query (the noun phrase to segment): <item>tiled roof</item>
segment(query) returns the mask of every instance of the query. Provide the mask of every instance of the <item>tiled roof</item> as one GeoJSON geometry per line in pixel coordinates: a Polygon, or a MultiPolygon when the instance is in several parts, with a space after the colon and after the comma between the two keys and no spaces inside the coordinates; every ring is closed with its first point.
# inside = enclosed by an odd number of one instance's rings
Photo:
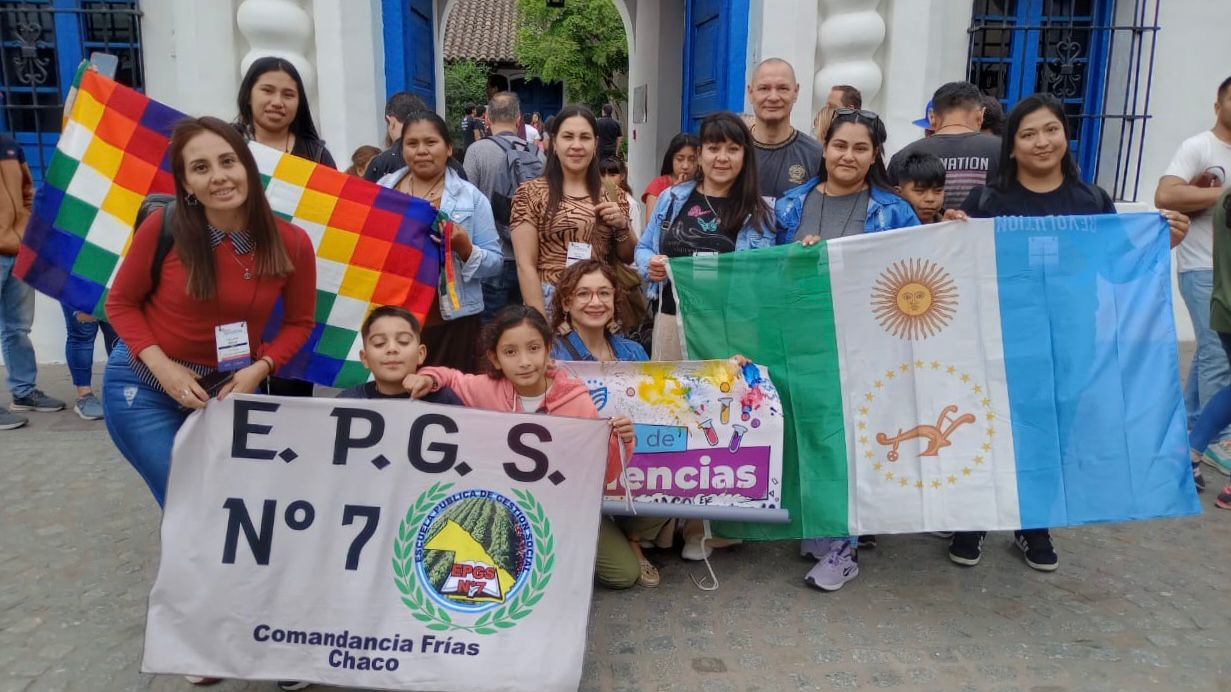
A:
{"type": "Polygon", "coordinates": [[[517,19],[516,0],[457,0],[450,12],[445,30],[444,43],[444,60],[470,59],[487,62],[516,62],[517,19]]]}

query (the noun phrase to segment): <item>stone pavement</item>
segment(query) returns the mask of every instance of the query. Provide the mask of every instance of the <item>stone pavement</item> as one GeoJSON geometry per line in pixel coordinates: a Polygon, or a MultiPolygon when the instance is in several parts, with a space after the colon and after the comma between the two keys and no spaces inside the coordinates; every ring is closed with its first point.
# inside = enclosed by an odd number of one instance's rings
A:
{"type": "MultiPolygon", "coordinates": [[[[660,589],[595,593],[582,690],[829,690],[866,689],[1055,692],[1070,690],[1231,690],[1231,512],[1217,510],[1208,491],[1202,517],[1055,531],[1062,567],[1053,575],[1027,569],[1005,533],[989,537],[982,565],[970,570],[951,565],[945,555],[946,541],[926,535],[884,536],[879,547],[861,554],[861,576],[838,593],[823,595],[800,581],[809,564],[798,559],[795,543],[746,545],[718,553],[713,560],[722,587],[712,594],[696,590],[688,576],[701,570],[676,558],[666,560],[660,589]]],[[[3,480],[0,501],[0,690],[189,690],[193,687],[175,677],[139,673],[146,600],[158,560],[158,511],[140,479],[111,445],[101,422],[86,422],[66,413],[32,415],[28,428],[0,433],[3,480]]],[[[71,391],[64,367],[42,369],[40,384],[53,395],[68,399],[71,391]]],[[[228,682],[210,689],[274,691],[273,683],[228,682]]],[[[1214,487],[1224,480],[1206,470],[1214,487]]]]}

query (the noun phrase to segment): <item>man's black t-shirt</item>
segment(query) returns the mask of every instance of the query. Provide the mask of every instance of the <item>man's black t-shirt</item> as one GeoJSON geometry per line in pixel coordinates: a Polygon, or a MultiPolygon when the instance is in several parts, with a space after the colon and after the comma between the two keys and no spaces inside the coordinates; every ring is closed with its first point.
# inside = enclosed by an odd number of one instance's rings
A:
{"type": "MultiPolygon", "coordinates": [[[[365,171],[364,178],[369,181],[376,182],[385,175],[398,171],[407,166],[402,154],[401,140],[399,140],[389,148],[383,151],[372,159],[365,171]]],[[[467,178],[461,164],[455,158],[450,157],[445,164],[458,175],[461,179],[466,180],[467,178]]]]}
{"type": "Polygon", "coordinates": [[[600,158],[612,157],[616,155],[616,142],[618,138],[622,136],[622,129],[618,121],[609,117],[601,117],[597,120],[598,132],[598,146],[600,158]]]}
{"type": "Polygon", "coordinates": [[[1043,193],[1032,192],[1015,180],[1006,190],[1002,191],[992,187],[977,187],[972,189],[961,209],[973,218],[987,218],[999,216],[1027,216],[1082,215],[1108,213],[1117,213],[1110,195],[1099,187],[1074,179],[1067,180],[1054,190],[1043,193]]]}
{"type": "MultiPolygon", "coordinates": [[[[973,188],[986,184],[987,180],[994,179],[997,174],[1001,144],[1001,139],[993,135],[971,132],[954,134],[938,134],[918,140],[908,145],[894,155],[888,167],[891,172],[896,170],[895,163],[916,152],[929,153],[938,157],[946,169],[945,194],[943,205],[945,209],[959,209],[973,188]]],[[[897,180],[893,180],[893,184],[902,184],[897,180]]]]}

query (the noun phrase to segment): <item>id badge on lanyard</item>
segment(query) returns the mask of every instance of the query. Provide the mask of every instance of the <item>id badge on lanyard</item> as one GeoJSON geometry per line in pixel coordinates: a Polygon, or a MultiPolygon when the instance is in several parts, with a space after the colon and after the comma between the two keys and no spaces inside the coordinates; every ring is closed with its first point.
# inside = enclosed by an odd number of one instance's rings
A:
{"type": "Polygon", "coordinates": [[[234,371],[246,367],[252,363],[248,326],[246,320],[215,326],[215,333],[218,367],[219,371],[234,371]]]}
{"type": "Polygon", "coordinates": [[[592,259],[592,247],[590,243],[573,241],[568,243],[566,259],[566,268],[580,261],[592,259]]]}

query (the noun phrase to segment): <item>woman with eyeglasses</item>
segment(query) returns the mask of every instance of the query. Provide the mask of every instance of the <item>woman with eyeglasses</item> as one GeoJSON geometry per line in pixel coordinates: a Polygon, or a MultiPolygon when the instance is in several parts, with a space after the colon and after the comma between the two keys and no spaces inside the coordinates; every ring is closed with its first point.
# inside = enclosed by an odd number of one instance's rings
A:
{"type": "MultiPolygon", "coordinates": [[[[556,335],[551,354],[557,360],[586,361],[647,361],[647,353],[638,343],[617,334],[621,327],[621,286],[612,267],[592,259],[575,263],[562,273],[552,300],[552,331],[556,335]]],[[[596,559],[596,580],[606,588],[621,589],[633,586],[654,587],[661,583],[657,567],[646,558],[641,549],[641,541],[655,541],[667,523],[665,518],[639,518],[615,519],[605,518],[600,525],[599,547],[596,559]]],[[[665,538],[669,547],[670,531],[665,538]]]]}
{"type": "Polygon", "coordinates": [[[887,133],[879,116],[871,111],[844,108],[836,110],[824,134],[823,146],[825,177],[813,179],[785,193],[774,206],[778,232],[777,243],[783,244],[799,240],[808,246],[823,240],[918,225],[919,220],[908,202],[892,192],[883,157],[887,133]]]}

